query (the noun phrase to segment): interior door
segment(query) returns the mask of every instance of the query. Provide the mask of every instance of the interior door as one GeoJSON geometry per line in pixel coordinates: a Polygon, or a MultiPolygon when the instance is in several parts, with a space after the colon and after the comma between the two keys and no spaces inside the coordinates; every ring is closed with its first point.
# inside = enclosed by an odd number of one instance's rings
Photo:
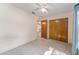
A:
{"type": "Polygon", "coordinates": [[[68,18],[62,18],[60,19],[50,20],[49,23],[49,38],[55,40],[63,41],[64,42],[68,42],[68,20],[67,22],[68,18]]]}
{"type": "Polygon", "coordinates": [[[41,37],[46,39],[47,37],[47,20],[42,20],[41,23],[41,37]]]}

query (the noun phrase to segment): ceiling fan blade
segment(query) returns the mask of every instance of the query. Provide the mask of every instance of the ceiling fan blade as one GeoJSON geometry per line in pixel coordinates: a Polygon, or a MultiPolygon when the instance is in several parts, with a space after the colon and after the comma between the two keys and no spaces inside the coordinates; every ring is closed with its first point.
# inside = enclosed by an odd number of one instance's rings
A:
{"type": "Polygon", "coordinates": [[[36,11],[40,9],[41,8],[35,8],[37,9],[33,9],[36,11]]]}

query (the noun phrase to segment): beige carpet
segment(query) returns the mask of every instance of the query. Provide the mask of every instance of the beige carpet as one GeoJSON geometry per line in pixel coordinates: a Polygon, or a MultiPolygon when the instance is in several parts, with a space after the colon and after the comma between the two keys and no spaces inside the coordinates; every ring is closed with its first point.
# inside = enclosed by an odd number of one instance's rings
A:
{"type": "Polygon", "coordinates": [[[66,43],[54,40],[40,39],[36,39],[38,40],[35,40],[31,42],[25,44],[14,49],[8,51],[1,54],[0,55],[67,55],[71,54],[71,46],[66,43]]]}

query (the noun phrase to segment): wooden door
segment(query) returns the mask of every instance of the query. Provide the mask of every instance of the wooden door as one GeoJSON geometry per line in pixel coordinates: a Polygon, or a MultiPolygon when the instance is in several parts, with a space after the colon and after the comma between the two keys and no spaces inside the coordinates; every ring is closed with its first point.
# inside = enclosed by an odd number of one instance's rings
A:
{"type": "Polygon", "coordinates": [[[58,23],[57,25],[55,20],[50,20],[49,23],[49,37],[50,39],[54,39],[57,40],[58,38],[57,33],[58,35],[59,30],[58,29],[58,23]]]}
{"type": "Polygon", "coordinates": [[[47,38],[47,20],[43,20],[42,22],[41,20],[41,37],[43,38],[47,38]]]}
{"type": "Polygon", "coordinates": [[[69,19],[65,18],[61,18],[61,19],[50,20],[49,23],[49,38],[52,39],[61,41],[66,42],[68,42],[68,21],[67,20],[69,19]]]}
{"type": "Polygon", "coordinates": [[[60,20],[60,23],[61,27],[60,25],[61,29],[60,31],[61,35],[61,40],[60,38],[61,41],[68,42],[68,18],[64,18],[60,20]]]}

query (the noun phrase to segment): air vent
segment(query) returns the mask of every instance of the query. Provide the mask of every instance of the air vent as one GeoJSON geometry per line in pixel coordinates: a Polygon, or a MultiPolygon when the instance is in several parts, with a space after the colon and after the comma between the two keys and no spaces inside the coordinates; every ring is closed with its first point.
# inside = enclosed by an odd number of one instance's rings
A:
{"type": "Polygon", "coordinates": [[[36,13],[32,11],[32,14],[34,14],[36,13]]]}

